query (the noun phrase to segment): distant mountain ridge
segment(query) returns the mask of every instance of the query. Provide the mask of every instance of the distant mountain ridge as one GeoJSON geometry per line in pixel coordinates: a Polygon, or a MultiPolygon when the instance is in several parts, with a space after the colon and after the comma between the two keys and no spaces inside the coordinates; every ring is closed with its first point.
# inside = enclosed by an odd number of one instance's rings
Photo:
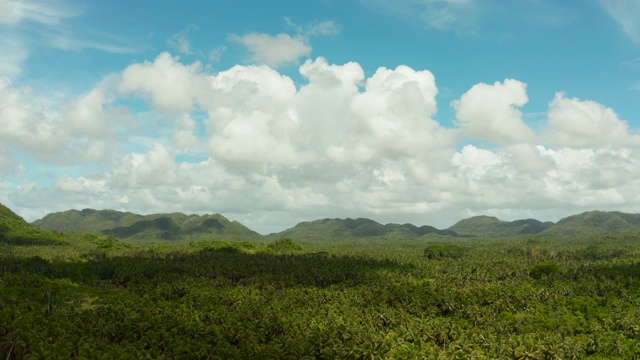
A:
{"type": "Polygon", "coordinates": [[[83,209],[49,214],[42,219],[36,221],[32,224],[44,229],[67,231],[77,231],[108,235],[121,239],[134,240],[195,240],[204,239],[253,240],[287,238],[304,241],[334,239],[386,239],[393,238],[416,239],[423,237],[449,237],[453,238],[470,237],[482,238],[519,236],[538,234],[561,235],[577,235],[601,232],[625,232],[640,231],[640,214],[631,214],[619,212],[589,211],[563,218],[556,223],[539,221],[535,219],[526,219],[511,221],[503,221],[491,216],[476,216],[461,220],[447,229],[440,230],[434,227],[426,225],[418,227],[412,224],[382,224],[366,218],[324,219],[302,222],[284,231],[263,236],[236,221],[230,221],[221,215],[187,215],[180,213],[141,215],[123,211],[83,209]]]}
{"type": "Polygon", "coordinates": [[[278,233],[269,235],[269,237],[276,238],[291,238],[295,240],[301,239],[308,240],[321,236],[327,238],[365,238],[391,236],[399,236],[416,238],[430,234],[442,236],[461,237],[455,231],[447,230],[439,230],[434,227],[425,225],[420,227],[410,224],[389,224],[383,225],[372,220],[363,218],[353,219],[349,218],[343,219],[331,219],[330,218],[306,222],[302,222],[291,228],[278,233]]]}
{"type": "Polygon", "coordinates": [[[289,237],[295,240],[303,239],[324,238],[348,238],[401,237],[418,238],[424,236],[447,236],[455,238],[466,237],[489,238],[519,236],[539,234],[560,235],[583,235],[602,232],[627,232],[640,231],[640,214],[631,214],[619,212],[589,211],[567,217],[555,223],[549,221],[544,222],[534,219],[524,219],[512,221],[502,221],[495,217],[482,215],[461,220],[449,228],[442,230],[427,225],[419,227],[411,224],[388,224],[384,225],[368,219],[325,219],[306,222],[302,222],[291,228],[278,233],[269,235],[269,237],[289,237]]]}
{"type": "Polygon", "coordinates": [[[477,216],[459,221],[448,229],[456,232],[460,234],[472,235],[480,237],[505,237],[509,236],[540,233],[554,226],[554,222],[543,222],[533,219],[526,219],[513,221],[509,222],[500,220],[496,217],[484,216],[477,216]]]}
{"type": "Polygon", "coordinates": [[[615,211],[611,212],[597,211],[590,211],[564,218],[558,221],[549,232],[561,232],[569,234],[573,234],[587,231],[592,232],[619,232],[640,231],[640,214],[632,214],[615,211]]]}
{"type": "Polygon", "coordinates": [[[96,233],[100,233],[104,230],[119,227],[131,226],[138,221],[144,220],[144,216],[132,213],[113,210],[104,210],[84,209],[82,210],[69,210],[61,212],[50,213],[41,219],[32,222],[33,225],[46,229],[65,231],[70,231],[96,233]]]}
{"type": "Polygon", "coordinates": [[[73,231],[86,232],[113,236],[119,239],[136,240],[197,240],[214,238],[224,240],[254,240],[259,239],[261,235],[236,221],[230,221],[220,214],[192,215],[186,215],[182,213],[166,213],[143,215],[113,210],[103,210],[85,209],[83,210],[71,210],[49,214],[42,219],[34,221],[33,225],[46,229],[66,231],[73,231]]]}

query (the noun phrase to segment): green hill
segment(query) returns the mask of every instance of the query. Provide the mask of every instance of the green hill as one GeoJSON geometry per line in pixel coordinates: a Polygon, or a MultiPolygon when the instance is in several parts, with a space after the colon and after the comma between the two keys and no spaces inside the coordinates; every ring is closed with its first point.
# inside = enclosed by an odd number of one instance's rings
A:
{"type": "Polygon", "coordinates": [[[551,222],[543,222],[533,219],[518,220],[510,222],[500,220],[495,217],[485,216],[477,216],[462,220],[450,227],[448,230],[454,231],[460,234],[471,235],[482,237],[505,237],[526,234],[534,234],[541,233],[555,225],[551,222]]]}
{"type": "Polygon", "coordinates": [[[353,219],[349,218],[343,219],[327,219],[306,222],[302,222],[291,228],[279,233],[269,235],[270,238],[290,238],[294,240],[356,239],[361,238],[417,238],[428,235],[449,236],[456,237],[460,236],[456,232],[449,230],[439,230],[430,226],[424,226],[418,227],[411,224],[389,224],[383,225],[372,220],[363,218],[353,219]]]}
{"type": "Polygon", "coordinates": [[[65,231],[79,231],[112,236],[119,239],[125,239],[131,241],[169,240],[173,241],[188,240],[200,240],[213,238],[223,240],[257,240],[262,236],[236,221],[230,221],[220,214],[208,215],[187,215],[178,213],[142,215],[112,210],[101,210],[85,209],[80,211],[74,210],[49,214],[42,219],[34,221],[33,225],[46,229],[65,231]]]}
{"type": "Polygon", "coordinates": [[[460,237],[463,236],[452,230],[440,230],[432,226],[425,225],[418,227],[412,224],[407,223],[402,225],[396,224],[386,224],[385,227],[390,234],[405,234],[409,236],[415,237],[419,237],[428,235],[432,234],[442,236],[460,237]]]}
{"type": "Polygon", "coordinates": [[[595,233],[640,231],[640,214],[633,214],[618,212],[590,211],[570,216],[562,219],[556,223],[548,222],[543,222],[533,219],[518,220],[509,222],[500,220],[494,217],[484,216],[477,216],[460,221],[448,229],[461,234],[473,235],[481,237],[505,237],[517,235],[542,233],[550,235],[585,235],[595,233]]]}
{"type": "Polygon", "coordinates": [[[33,225],[44,229],[64,231],[86,232],[99,234],[104,230],[113,228],[130,226],[139,221],[144,220],[144,216],[128,212],[124,212],[112,210],[101,210],[86,209],[82,210],[71,210],[47,214],[44,218],[34,221],[33,225]]]}
{"type": "Polygon", "coordinates": [[[555,226],[548,231],[550,233],[579,234],[587,232],[591,233],[596,232],[619,232],[640,231],[640,214],[631,214],[614,211],[615,212],[593,211],[590,211],[575,215],[564,218],[557,222],[555,226]]]}
{"type": "Polygon", "coordinates": [[[66,243],[59,235],[47,230],[40,229],[30,224],[3,204],[0,204],[0,243],[20,245],[53,245],[66,243]]]}

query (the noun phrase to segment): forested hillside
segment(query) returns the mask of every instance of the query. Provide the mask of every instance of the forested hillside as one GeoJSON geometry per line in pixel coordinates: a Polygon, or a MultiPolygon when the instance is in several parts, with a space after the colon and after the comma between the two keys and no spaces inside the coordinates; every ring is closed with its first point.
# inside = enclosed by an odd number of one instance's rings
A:
{"type": "Polygon", "coordinates": [[[33,225],[46,229],[62,231],[73,231],[94,233],[98,234],[105,230],[117,227],[124,227],[133,225],[135,222],[144,220],[144,216],[132,213],[113,210],[104,210],[85,209],[81,210],[70,210],[61,212],[51,213],[40,219],[33,222],[33,225]]]}
{"type": "Polygon", "coordinates": [[[428,225],[418,226],[411,224],[382,224],[366,218],[326,219],[301,222],[293,227],[280,232],[263,236],[236,221],[230,221],[220,214],[206,215],[187,215],[179,213],[141,215],[123,211],[83,209],[53,213],[33,222],[35,226],[45,229],[60,231],[76,231],[107,235],[131,242],[176,241],[186,242],[190,241],[212,239],[241,241],[246,240],[265,241],[283,238],[289,238],[303,242],[342,241],[346,240],[355,241],[365,240],[379,243],[403,239],[407,241],[423,238],[469,238],[491,238],[536,235],[555,235],[559,236],[586,235],[595,232],[626,233],[640,230],[640,214],[631,214],[615,212],[590,211],[564,218],[557,223],[528,219],[505,221],[489,216],[477,216],[461,220],[449,228],[442,230],[428,225]]]}
{"type": "Polygon", "coordinates": [[[60,244],[64,243],[63,238],[53,232],[40,229],[28,223],[21,217],[5,206],[0,203],[0,243],[37,245],[40,244],[60,244]]]}
{"type": "Polygon", "coordinates": [[[50,214],[39,220],[34,221],[33,225],[46,229],[65,231],[81,231],[96,234],[103,234],[130,241],[152,241],[156,240],[175,241],[189,241],[209,239],[213,238],[225,240],[258,240],[260,235],[236,221],[230,221],[220,214],[206,215],[187,215],[180,213],[142,215],[112,210],[101,210],[85,209],[80,211],[74,210],[50,214]]]}
{"type": "Polygon", "coordinates": [[[550,230],[555,233],[578,234],[593,232],[608,232],[612,233],[619,232],[629,232],[640,231],[640,214],[632,214],[617,212],[590,211],[567,217],[562,219],[550,230]]]}
{"type": "Polygon", "coordinates": [[[471,235],[479,237],[502,237],[527,234],[535,234],[540,233],[554,226],[552,222],[543,222],[533,219],[528,219],[512,221],[502,221],[495,217],[483,216],[477,216],[467,219],[461,220],[447,230],[462,234],[471,235]]]}
{"type": "Polygon", "coordinates": [[[439,230],[430,226],[424,226],[418,227],[411,224],[389,224],[383,225],[372,220],[363,218],[353,219],[348,218],[346,219],[325,219],[300,223],[293,227],[282,232],[270,235],[269,238],[290,238],[301,241],[317,239],[333,240],[338,239],[361,239],[384,238],[392,239],[407,238],[418,238],[427,235],[431,235],[451,237],[460,237],[455,231],[447,230],[439,230]]]}

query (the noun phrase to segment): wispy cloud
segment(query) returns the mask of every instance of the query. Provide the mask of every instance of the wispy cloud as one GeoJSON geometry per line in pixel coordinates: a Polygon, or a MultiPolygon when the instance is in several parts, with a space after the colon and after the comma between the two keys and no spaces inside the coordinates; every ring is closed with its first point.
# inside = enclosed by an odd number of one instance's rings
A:
{"type": "Polygon", "coordinates": [[[476,24],[480,8],[476,0],[426,0],[422,1],[412,0],[402,0],[398,1],[390,0],[361,0],[361,4],[374,11],[391,16],[439,31],[454,31],[459,34],[472,34],[476,32],[476,24]]]}
{"type": "Polygon", "coordinates": [[[210,51],[208,57],[208,59],[215,62],[219,62],[221,60],[223,53],[227,50],[226,46],[221,46],[216,48],[215,48],[210,51]]]}
{"type": "Polygon", "coordinates": [[[437,30],[446,31],[453,29],[460,29],[467,26],[468,19],[465,19],[467,11],[474,5],[473,0],[429,0],[426,4],[426,9],[421,13],[420,17],[428,26],[437,30]]]}
{"type": "Polygon", "coordinates": [[[317,36],[327,36],[339,34],[340,28],[337,24],[331,21],[319,22],[313,22],[305,26],[299,25],[295,23],[288,18],[285,18],[287,25],[292,28],[297,34],[293,36],[285,33],[281,33],[276,35],[272,35],[261,33],[252,33],[242,36],[234,34],[229,36],[229,40],[244,45],[250,53],[249,60],[256,63],[269,65],[274,68],[295,63],[302,57],[307,57],[311,54],[312,48],[309,42],[310,37],[317,36]]]}
{"type": "Polygon", "coordinates": [[[48,29],[56,28],[63,20],[80,15],[80,10],[70,6],[62,0],[41,1],[33,0],[0,0],[0,75],[12,77],[19,76],[23,71],[23,65],[30,55],[29,45],[33,41],[24,29],[35,27],[40,28],[44,27],[48,29]]]}
{"type": "Polygon", "coordinates": [[[626,61],[625,60],[622,64],[621,62],[621,66],[625,68],[636,69],[640,69],[640,58],[630,60],[626,61]]]}
{"type": "Polygon", "coordinates": [[[336,35],[340,33],[340,26],[332,21],[326,21],[324,22],[313,22],[308,26],[306,28],[304,33],[308,36],[314,36],[321,35],[325,36],[336,35]]]}
{"type": "Polygon", "coordinates": [[[183,54],[194,54],[195,52],[192,46],[191,41],[188,36],[193,33],[198,31],[200,29],[195,25],[189,24],[186,28],[175,34],[167,40],[168,45],[183,54]]]}
{"type": "Polygon", "coordinates": [[[0,35],[0,76],[5,76],[14,77],[18,75],[22,72],[22,65],[28,57],[29,53],[27,48],[23,42],[15,35],[4,35],[0,35]]]}
{"type": "Polygon", "coordinates": [[[82,12],[76,7],[72,7],[62,0],[43,1],[31,0],[24,0],[20,1],[14,0],[0,0],[0,23],[4,24],[15,25],[26,20],[49,25],[55,25],[64,19],[79,16],[82,12]]]}
{"type": "Polygon", "coordinates": [[[340,26],[332,21],[322,21],[324,22],[316,21],[312,22],[305,26],[297,24],[287,17],[285,17],[285,21],[288,27],[292,28],[299,36],[307,38],[314,36],[327,36],[336,35],[340,33],[340,26]]]}
{"type": "Polygon", "coordinates": [[[599,0],[600,4],[619,25],[624,33],[635,43],[640,45],[640,1],[636,0],[599,0]]]}
{"type": "Polygon", "coordinates": [[[30,57],[32,46],[49,47],[65,51],[72,51],[76,52],[89,49],[118,54],[126,54],[138,52],[141,47],[129,45],[130,41],[126,39],[119,39],[111,34],[100,34],[99,31],[79,29],[68,20],[83,15],[83,10],[69,0],[0,0],[0,75],[14,77],[22,74],[25,61],[30,57]]]}
{"type": "Polygon", "coordinates": [[[312,49],[302,37],[293,37],[287,34],[282,33],[274,36],[262,33],[252,33],[242,36],[232,35],[228,38],[232,41],[239,43],[245,46],[250,53],[249,60],[256,63],[268,65],[272,67],[277,67],[296,62],[299,58],[310,55],[312,49]]]}
{"type": "MultiPolygon", "coordinates": [[[[637,72],[640,68],[640,58],[636,58],[631,60],[625,61],[620,64],[621,67],[628,69],[632,72],[637,72]]],[[[632,82],[629,86],[629,89],[633,91],[640,91],[640,81],[634,81],[636,82],[632,82]]]]}
{"type": "Polygon", "coordinates": [[[81,51],[85,49],[92,49],[117,54],[129,54],[138,52],[141,48],[132,46],[114,44],[112,43],[95,40],[75,38],[76,37],[62,35],[58,35],[51,39],[50,45],[56,48],[67,51],[81,51]]]}
{"type": "Polygon", "coordinates": [[[555,29],[564,27],[573,22],[577,19],[575,5],[571,3],[562,3],[549,0],[523,0],[519,1],[481,0],[359,0],[363,6],[375,12],[396,18],[400,21],[436,31],[453,33],[461,37],[467,37],[489,39],[499,42],[513,39],[515,30],[512,26],[508,27],[495,26],[497,24],[516,23],[543,29],[555,29]]]}
{"type": "MultiPolygon", "coordinates": [[[[192,36],[199,31],[199,27],[193,24],[189,24],[183,29],[166,40],[168,47],[173,50],[181,54],[192,55],[196,55],[210,61],[217,62],[221,61],[222,54],[227,50],[226,46],[221,46],[214,48],[207,53],[202,49],[195,47],[192,42],[192,36]]],[[[237,39],[232,37],[233,41],[237,39]]]]}

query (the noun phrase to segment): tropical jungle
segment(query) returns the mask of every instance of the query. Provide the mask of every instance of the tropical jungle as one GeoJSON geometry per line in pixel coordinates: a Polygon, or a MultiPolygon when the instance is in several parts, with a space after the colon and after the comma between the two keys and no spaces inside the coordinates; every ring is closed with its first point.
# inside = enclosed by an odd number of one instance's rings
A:
{"type": "Polygon", "coordinates": [[[550,224],[531,219],[508,222],[485,216],[466,219],[445,230],[407,224],[382,224],[366,219],[324,219],[301,223],[283,232],[264,236],[222,216],[171,214],[141,215],[110,210],[74,210],[51,214],[31,224],[0,204],[0,359],[584,359],[640,359],[640,215],[611,212],[586,212],[550,224]]]}

